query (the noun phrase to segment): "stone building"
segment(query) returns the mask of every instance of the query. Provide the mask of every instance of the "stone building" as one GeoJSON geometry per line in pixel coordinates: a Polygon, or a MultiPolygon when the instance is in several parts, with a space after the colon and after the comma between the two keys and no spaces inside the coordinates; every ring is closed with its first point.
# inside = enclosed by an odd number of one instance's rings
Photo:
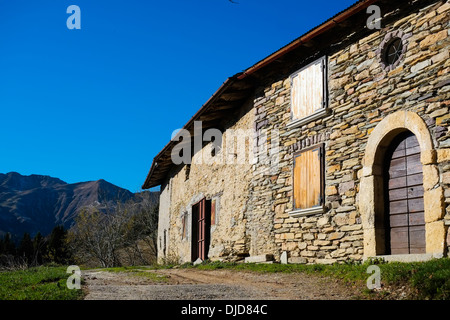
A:
{"type": "Polygon", "coordinates": [[[358,2],[244,71],[229,78],[187,123],[181,133],[155,157],[143,188],[161,186],[158,238],[159,260],[174,259],[179,262],[194,261],[198,259],[255,261],[269,259],[292,263],[330,263],[379,256],[389,259],[423,260],[447,255],[450,242],[450,134],[449,27],[450,5],[448,1],[422,0],[403,1],[367,0],[358,2]],[[174,162],[173,154],[192,161],[174,162]],[[381,19],[375,20],[379,8],[381,19]],[[196,139],[193,147],[188,143],[196,139]]]}

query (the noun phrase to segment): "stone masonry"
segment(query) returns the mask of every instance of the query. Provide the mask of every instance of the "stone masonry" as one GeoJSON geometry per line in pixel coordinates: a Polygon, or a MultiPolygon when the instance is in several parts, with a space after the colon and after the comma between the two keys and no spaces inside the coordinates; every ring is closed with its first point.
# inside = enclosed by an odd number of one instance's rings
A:
{"type": "Polygon", "coordinates": [[[263,241],[250,251],[255,254],[273,252],[278,260],[283,250],[288,252],[290,262],[301,263],[332,263],[347,260],[361,260],[364,254],[363,229],[359,207],[360,180],[363,166],[362,162],[368,137],[379,122],[388,115],[400,110],[416,112],[427,123],[437,154],[434,174],[439,175],[437,190],[445,197],[445,218],[438,223],[447,226],[441,232],[447,232],[450,216],[450,139],[449,124],[450,84],[448,79],[449,67],[449,27],[450,4],[438,2],[415,13],[409,15],[329,55],[328,64],[329,112],[327,116],[294,129],[287,128],[290,118],[290,80],[288,76],[270,84],[262,90],[255,100],[254,107],[258,122],[265,124],[258,129],[260,134],[269,135],[276,128],[280,133],[280,160],[278,173],[272,175],[260,174],[262,164],[253,165],[252,210],[254,228],[266,230],[263,241]],[[318,143],[325,143],[325,181],[326,211],[322,214],[293,218],[289,213],[292,209],[292,153],[318,143]],[[388,34],[401,34],[407,46],[403,60],[394,70],[384,70],[378,49],[388,34]]]}
{"type": "Polygon", "coordinates": [[[450,31],[449,27],[450,5],[448,1],[430,1],[425,5],[405,13],[396,11],[383,13],[382,29],[369,32],[349,34],[345,39],[337,38],[314,53],[286,64],[279,74],[272,74],[259,81],[252,97],[224,126],[226,136],[229,129],[253,129],[253,161],[239,165],[195,165],[195,154],[192,166],[180,166],[172,168],[162,187],[159,234],[159,259],[173,257],[180,262],[190,261],[192,206],[203,198],[214,199],[216,206],[216,223],[211,227],[210,260],[240,260],[247,256],[272,255],[278,262],[283,253],[289,263],[331,263],[364,259],[377,254],[374,242],[376,238],[372,215],[377,185],[372,184],[378,163],[368,163],[368,154],[376,154],[377,150],[371,150],[370,139],[376,141],[383,128],[405,128],[423,133],[417,137],[422,148],[421,161],[423,165],[427,252],[446,256],[450,242],[450,82],[448,76],[450,69],[450,31]],[[326,114],[299,126],[291,126],[291,74],[322,56],[326,56],[328,100],[326,114]],[[324,212],[307,215],[293,216],[293,153],[322,143],[324,147],[324,212]],[[399,37],[404,45],[400,61],[390,68],[382,62],[382,48],[392,37],[399,37]],[[187,229],[183,235],[183,220],[187,229]],[[165,252],[160,253],[164,243],[165,252]]]}

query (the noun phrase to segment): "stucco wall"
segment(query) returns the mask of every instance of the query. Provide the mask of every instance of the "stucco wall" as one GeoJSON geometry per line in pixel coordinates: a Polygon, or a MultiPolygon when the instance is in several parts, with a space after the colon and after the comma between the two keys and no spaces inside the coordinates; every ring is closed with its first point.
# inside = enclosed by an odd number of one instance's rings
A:
{"type": "Polygon", "coordinates": [[[170,209],[170,194],[171,196],[170,180],[166,180],[166,181],[161,187],[159,208],[158,223],[157,249],[158,263],[165,263],[168,256],[169,250],[169,245],[170,209]]]}
{"type": "MultiPolygon", "coordinates": [[[[192,221],[192,206],[204,198],[209,199],[214,199],[216,203],[216,224],[211,227],[211,237],[209,253],[209,258],[212,259],[242,256],[248,251],[245,244],[246,238],[246,227],[247,223],[245,214],[248,198],[248,189],[250,182],[252,165],[249,154],[252,146],[254,115],[252,111],[252,101],[249,101],[228,119],[224,119],[223,125],[224,131],[222,149],[213,159],[218,163],[203,164],[201,160],[202,153],[198,152],[193,156],[188,179],[186,174],[187,166],[185,165],[174,168],[169,177],[172,189],[170,198],[170,215],[165,209],[164,214],[169,218],[169,226],[170,244],[168,254],[182,262],[191,261],[192,221]],[[244,133],[244,129],[248,137],[246,141],[247,157],[245,161],[238,161],[235,155],[236,151],[227,147],[227,140],[231,135],[244,133]],[[182,217],[186,216],[187,235],[182,239],[182,217]]],[[[203,147],[202,152],[210,152],[211,145],[209,144],[203,147]]],[[[169,201],[167,197],[160,201],[169,201]]],[[[164,209],[168,205],[164,204],[164,209]]]]}

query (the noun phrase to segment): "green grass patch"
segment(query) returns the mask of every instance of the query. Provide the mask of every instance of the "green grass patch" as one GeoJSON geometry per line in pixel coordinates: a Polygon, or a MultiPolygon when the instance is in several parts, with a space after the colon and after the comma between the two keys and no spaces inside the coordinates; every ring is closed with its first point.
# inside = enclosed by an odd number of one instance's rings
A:
{"type": "Polygon", "coordinates": [[[31,268],[26,270],[10,271],[0,272],[0,300],[73,300],[82,299],[84,294],[81,290],[69,290],[66,285],[66,281],[70,274],[66,273],[67,267],[50,267],[40,266],[42,267],[31,268]]]}
{"type": "Polygon", "coordinates": [[[429,299],[450,300],[450,258],[445,258],[443,259],[434,259],[426,262],[406,263],[389,263],[380,265],[382,282],[384,281],[389,284],[400,284],[405,283],[411,286],[411,288],[415,289],[415,298],[422,299],[429,299]]]}

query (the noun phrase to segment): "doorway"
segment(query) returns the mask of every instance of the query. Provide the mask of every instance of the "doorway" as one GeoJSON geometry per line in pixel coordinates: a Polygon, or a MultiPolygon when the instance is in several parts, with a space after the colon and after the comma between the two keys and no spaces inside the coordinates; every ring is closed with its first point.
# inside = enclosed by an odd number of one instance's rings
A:
{"type": "Polygon", "coordinates": [[[425,230],[424,207],[424,196],[422,164],[420,160],[420,148],[419,143],[415,135],[409,130],[398,135],[391,143],[386,154],[384,180],[385,200],[385,242],[386,254],[418,254],[426,252],[425,230]]]}
{"type": "Polygon", "coordinates": [[[203,199],[192,207],[192,229],[191,260],[195,261],[199,258],[204,261],[208,258],[208,252],[210,244],[211,211],[211,200],[203,199]]]}

